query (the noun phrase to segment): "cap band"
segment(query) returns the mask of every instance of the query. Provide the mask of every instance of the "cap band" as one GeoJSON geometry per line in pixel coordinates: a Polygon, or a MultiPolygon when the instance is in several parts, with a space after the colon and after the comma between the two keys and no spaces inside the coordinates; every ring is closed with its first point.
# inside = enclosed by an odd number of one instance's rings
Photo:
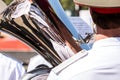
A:
{"type": "Polygon", "coordinates": [[[118,8],[99,8],[91,7],[90,9],[93,11],[103,14],[109,14],[120,13],[120,7],[118,8]]]}

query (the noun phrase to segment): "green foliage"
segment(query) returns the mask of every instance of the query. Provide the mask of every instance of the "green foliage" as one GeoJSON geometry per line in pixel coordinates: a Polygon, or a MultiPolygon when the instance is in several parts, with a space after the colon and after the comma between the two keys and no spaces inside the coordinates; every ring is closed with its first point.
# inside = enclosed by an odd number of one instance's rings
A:
{"type": "Polygon", "coordinates": [[[71,11],[72,15],[70,16],[78,16],[79,14],[79,10],[85,9],[89,9],[85,6],[82,6],[81,8],[80,5],[78,10],[75,10],[75,2],[74,4],[73,0],[60,0],[60,2],[64,10],[68,10],[71,11]]]}
{"type": "Polygon", "coordinates": [[[79,14],[75,11],[75,5],[73,1],[74,0],[60,0],[60,2],[64,10],[68,10],[71,11],[71,16],[75,16],[79,14]]]}
{"type": "Polygon", "coordinates": [[[65,9],[63,10],[74,10],[74,5],[75,7],[73,0],[60,0],[61,3],[63,8],[65,9]]]}
{"type": "Polygon", "coordinates": [[[14,1],[12,0],[3,0],[7,5],[11,3],[10,2],[14,1]]]}

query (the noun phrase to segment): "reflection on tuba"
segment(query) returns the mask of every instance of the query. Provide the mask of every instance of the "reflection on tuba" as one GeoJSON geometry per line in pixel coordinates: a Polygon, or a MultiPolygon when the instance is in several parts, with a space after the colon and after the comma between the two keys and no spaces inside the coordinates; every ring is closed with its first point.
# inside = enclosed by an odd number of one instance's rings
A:
{"type": "Polygon", "coordinates": [[[28,0],[19,0],[17,1],[13,1],[4,11],[0,16],[1,19],[0,24],[0,30],[4,31],[5,32],[14,36],[22,41],[31,47],[38,53],[42,55],[47,61],[53,65],[53,67],[54,67],[59,64],[63,61],[59,54],[56,51],[53,47],[51,40],[52,41],[59,43],[61,45],[68,45],[75,53],[79,51],[80,49],[80,48],[76,43],[72,37],[71,33],[69,32],[65,26],[56,15],[53,10],[50,6],[47,0],[37,0],[32,2],[32,3],[28,0]],[[39,3],[39,7],[38,5],[39,3]],[[44,5],[41,5],[42,4],[44,5]]]}
{"type": "MultiPolygon", "coordinates": [[[[80,46],[77,44],[76,43],[74,39],[72,38],[73,36],[70,31],[69,31],[65,25],[65,23],[64,25],[60,19],[59,19],[57,15],[54,11],[54,10],[49,3],[49,0],[34,0],[39,6],[47,16],[52,22],[55,26],[57,29],[58,31],[59,29],[59,32],[64,39],[66,41],[64,43],[68,45],[66,46],[68,46],[72,49],[74,53],[76,53],[81,50],[80,46]]],[[[58,5],[57,3],[56,5],[58,5]]]]}

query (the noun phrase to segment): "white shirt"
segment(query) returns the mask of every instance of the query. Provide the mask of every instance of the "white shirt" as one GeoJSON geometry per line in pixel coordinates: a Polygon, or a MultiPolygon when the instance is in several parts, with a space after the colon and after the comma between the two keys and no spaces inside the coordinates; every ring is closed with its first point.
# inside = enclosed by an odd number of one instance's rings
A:
{"type": "Polygon", "coordinates": [[[27,72],[34,70],[36,67],[43,64],[49,67],[50,68],[54,67],[48,62],[40,55],[35,55],[37,56],[34,56],[31,58],[30,59],[27,70],[27,72]]]}
{"type": "Polygon", "coordinates": [[[15,60],[13,60],[13,59],[6,56],[2,54],[0,54],[0,80],[20,80],[20,78],[24,75],[25,71],[25,70],[21,63],[20,63],[15,60]]]}
{"type": "Polygon", "coordinates": [[[120,80],[120,37],[113,37],[111,38],[103,39],[95,42],[93,45],[93,48],[91,50],[84,52],[86,54],[81,54],[81,52],[80,52],[69,59],[65,61],[61,64],[56,67],[51,71],[50,75],[49,75],[47,80],[120,80]],[[79,59],[78,57],[79,55],[79,59]]]}

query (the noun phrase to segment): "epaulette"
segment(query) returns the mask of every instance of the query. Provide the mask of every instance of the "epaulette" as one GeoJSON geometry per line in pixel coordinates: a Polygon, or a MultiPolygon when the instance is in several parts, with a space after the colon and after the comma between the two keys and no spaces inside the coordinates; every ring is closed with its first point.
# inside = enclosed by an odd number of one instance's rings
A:
{"type": "Polygon", "coordinates": [[[81,59],[88,55],[88,52],[85,50],[81,50],[81,51],[71,57],[60,64],[51,70],[57,75],[58,75],[65,69],[72,64],[81,59]]]}

